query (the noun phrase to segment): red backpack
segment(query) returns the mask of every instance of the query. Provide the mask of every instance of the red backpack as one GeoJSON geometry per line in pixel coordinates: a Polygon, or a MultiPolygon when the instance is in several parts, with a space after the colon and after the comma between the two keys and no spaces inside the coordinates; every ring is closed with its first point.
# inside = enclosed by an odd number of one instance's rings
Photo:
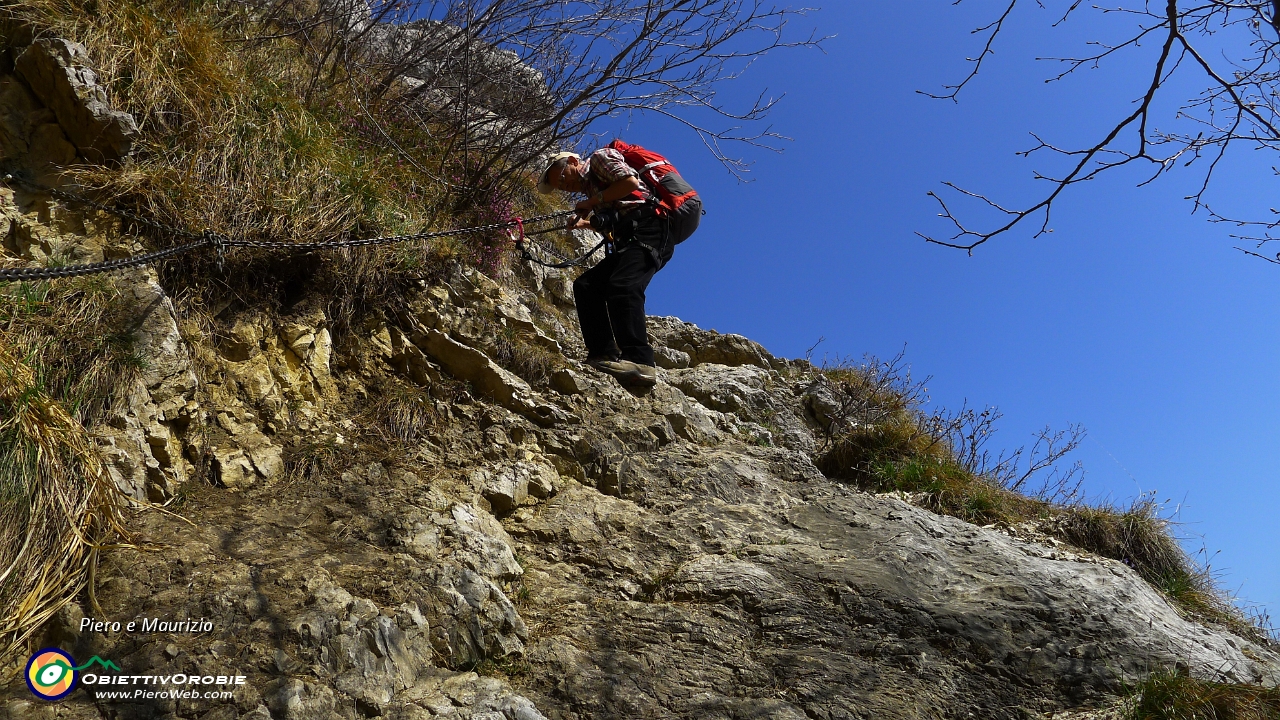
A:
{"type": "Polygon", "coordinates": [[[683,180],[672,164],[663,156],[640,146],[627,143],[619,139],[614,139],[607,147],[621,153],[627,164],[638,172],[640,177],[653,195],[659,200],[658,213],[664,215],[679,209],[688,199],[697,196],[697,192],[683,180]]]}

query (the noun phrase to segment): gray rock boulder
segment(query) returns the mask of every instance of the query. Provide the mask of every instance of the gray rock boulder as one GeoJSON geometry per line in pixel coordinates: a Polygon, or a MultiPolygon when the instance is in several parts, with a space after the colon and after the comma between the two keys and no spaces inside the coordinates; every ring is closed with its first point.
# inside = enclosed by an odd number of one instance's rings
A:
{"type": "Polygon", "coordinates": [[[672,362],[674,367],[680,367],[682,360],[681,354],[689,356],[689,365],[712,363],[729,366],[752,365],[763,368],[782,367],[785,363],[775,358],[759,344],[740,335],[708,331],[674,317],[648,317],[648,330],[652,344],[675,352],[657,351],[663,362],[672,362]]]}
{"type": "Polygon", "coordinates": [[[562,369],[555,372],[552,376],[550,380],[552,388],[558,392],[565,395],[580,395],[587,386],[587,384],[579,374],[567,369],[562,369]]]}
{"type": "Polygon", "coordinates": [[[549,424],[566,421],[563,411],[540,401],[526,382],[498,365],[484,353],[460,342],[437,330],[428,329],[423,333],[414,337],[414,343],[439,362],[443,368],[456,377],[470,382],[480,393],[512,411],[523,414],[540,423],[549,424]]]}
{"type": "Polygon", "coordinates": [[[44,181],[44,171],[53,167],[62,167],[75,162],[77,149],[67,138],[52,111],[42,105],[23,82],[11,75],[0,76],[0,156],[10,161],[19,160],[37,172],[37,179],[44,181]]]}
{"type": "MultiPolygon", "coordinates": [[[[197,381],[188,349],[179,332],[173,304],[161,287],[153,269],[138,269],[120,278],[136,318],[133,338],[138,356],[147,359],[146,364],[124,389],[128,401],[93,431],[107,461],[106,468],[118,488],[135,498],[161,502],[171,499],[194,472],[194,467],[184,456],[184,436],[199,414],[195,400],[197,381]]],[[[277,453],[273,467],[276,475],[283,468],[277,453]]],[[[268,459],[260,455],[265,467],[268,459]]]]}
{"type": "Polygon", "coordinates": [[[113,109],[104,90],[99,84],[96,74],[90,67],[86,49],[80,44],[57,38],[37,39],[15,59],[15,69],[38,99],[53,112],[66,135],[86,160],[99,163],[120,159],[128,154],[139,132],[132,115],[113,109]]]}
{"type": "Polygon", "coordinates": [[[472,571],[444,565],[433,573],[433,581],[430,585],[431,606],[438,615],[435,625],[440,630],[432,635],[436,652],[452,663],[466,665],[490,658],[496,659],[522,655],[529,636],[524,620],[500,587],[490,580],[472,571]]]}
{"type": "Polygon", "coordinates": [[[558,471],[546,462],[524,460],[497,466],[492,469],[483,469],[473,472],[470,479],[472,485],[490,504],[497,516],[502,517],[511,513],[531,497],[540,500],[548,498],[558,490],[560,484],[558,471]]]}
{"type": "Polygon", "coordinates": [[[690,355],[686,352],[659,345],[654,348],[654,355],[657,366],[666,369],[677,369],[688,368],[692,362],[690,355]]]}
{"type": "Polygon", "coordinates": [[[842,405],[838,393],[830,381],[824,376],[819,375],[804,388],[803,395],[804,405],[812,419],[823,428],[829,428],[840,413],[842,405]]]}
{"type": "Polygon", "coordinates": [[[635,494],[656,513],[578,485],[568,489],[527,521],[520,537],[540,539],[526,572],[535,596],[549,599],[524,613],[535,624],[556,616],[559,630],[532,643],[526,654],[538,669],[533,700],[553,706],[566,692],[585,716],[730,717],[748,707],[769,717],[950,717],[954,708],[965,708],[976,717],[1013,718],[1053,709],[1061,696],[1082,702],[1135,682],[1153,669],[1179,663],[1199,678],[1273,685],[1280,681],[1280,654],[1186,620],[1143,580],[1121,563],[1025,542],[893,500],[834,487],[795,452],[724,444],[707,449],[684,448],[648,459],[652,468],[635,494]],[[584,598],[570,616],[554,608],[567,596],[584,598]],[[564,562],[591,570],[580,575],[562,570],[564,562]],[[628,595],[627,581],[643,588],[628,595]]]}
{"type": "Polygon", "coordinates": [[[340,717],[334,711],[336,704],[332,690],[326,685],[308,683],[296,678],[282,680],[271,695],[270,706],[273,716],[291,720],[327,720],[340,717]]]}
{"type": "Polygon", "coordinates": [[[670,371],[667,376],[670,383],[706,407],[723,413],[727,413],[755,426],[748,433],[772,441],[806,453],[814,448],[814,437],[801,418],[796,415],[794,393],[775,371],[752,365],[743,365],[732,367],[710,363],[704,363],[688,369],[670,371]]]}

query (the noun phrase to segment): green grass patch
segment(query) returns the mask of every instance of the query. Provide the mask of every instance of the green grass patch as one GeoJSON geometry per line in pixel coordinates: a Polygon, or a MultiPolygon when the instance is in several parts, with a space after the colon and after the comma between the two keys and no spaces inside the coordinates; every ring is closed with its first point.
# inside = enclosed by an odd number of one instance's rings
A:
{"type": "MultiPolygon", "coordinates": [[[[830,391],[824,423],[827,433],[815,463],[824,474],[872,492],[900,492],[912,494],[920,506],[976,524],[1018,525],[1025,523],[1072,546],[1125,563],[1189,617],[1225,626],[1240,635],[1263,643],[1268,639],[1268,630],[1245,616],[1215,585],[1211,574],[1184,551],[1172,532],[1174,527],[1151,496],[1145,496],[1126,506],[1085,504],[1071,491],[1066,502],[1020,492],[1027,478],[999,456],[993,460],[982,448],[998,413],[966,411],[950,415],[931,414],[923,410],[923,383],[912,383],[897,358],[887,363],[842,364],[822,369],[830,391]]],[[[1033,451],[1027,455],[1031,463],[1046,456],[1033,451]]],[[[1045,431],[1040,438],[1062,438],[1045,431]]],[[[1051,463],[1041,469],[1051,472],[1051,463]]]]}
{"type": "Polygon", "coordinates": [[[139,309],[119,276],[99,275],[48,282],[0,284],[0,335],[34,372],[35,384],[31,391],[46,394],[67,407],[76,421],[88,425],[101,422],[120,399],[129,382],[149,366],[138,345],[139,309]]]}
{"type": "Polygon", "coordinates": [[[1280,689],[1246,685],[1217,683],[1196,679],[1171,672],[1160,672],[1152,675],[1135,688],[1122,716],[1126,720],[1280,720],[1280,689]]]}

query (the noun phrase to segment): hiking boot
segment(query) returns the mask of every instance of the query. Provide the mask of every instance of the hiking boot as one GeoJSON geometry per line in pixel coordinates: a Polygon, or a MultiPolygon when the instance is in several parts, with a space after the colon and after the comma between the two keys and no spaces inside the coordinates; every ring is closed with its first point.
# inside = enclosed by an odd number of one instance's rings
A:
{"type": "Polygon", "coordinates": [[[587,365],[603,372],[611,372],[605,368],[605,364],[615,363],[619,361],[620,357],[616,355],[600,355],[596,356],[588,356],[584,362],[587,365]]]}
{"type": "Polygon", "coordinates": [[[596,362],[592,366],[615,377],[620,383],[626,386],[654,386],[657,382],[657,376],[656,367],[649,365],[645,365],[625,360],[604,360],[596,362]]]}

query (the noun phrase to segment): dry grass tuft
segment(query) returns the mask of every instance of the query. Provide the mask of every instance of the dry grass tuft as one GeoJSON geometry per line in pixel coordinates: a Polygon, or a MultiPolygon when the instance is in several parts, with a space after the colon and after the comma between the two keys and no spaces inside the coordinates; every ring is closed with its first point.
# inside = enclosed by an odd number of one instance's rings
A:
{"type": "Polygon", "coordinates": [[[517,332],[513,327],[503,327],[496,333],[493,351],[495,361],[518,376],[535,386],[544,385],[549,381],[551,375],[566,365],[564,356],[539,345],[517,332]]]}
{"type": "Polygon", "coordinates": [[[368,413],[376,426],[403,445],[409,445],[426,436],[437,427],[442,419],[436,412],[430,396],[425,390],[397,384],[383,394],[371,404],[368,413]]]}
{"type": "Polygon", "coordinates": [[[136,313],[116,276],[93,276],[50,283],[12,283],[0,289],[0,573],[0,656],[22,642],[36,627],[88,583],[99,549],[115,535],[124,537],[120,514],[127,500],[116,490],[101,464],[85,428],[105,420],[145,362],[137,350],[133,332],[136,313]]]}
{"type": "Polygon", "coordinates": [[[1197,679],[1170,672],[1152,674],[1133,691],[1122,716],[1127,720],[1280,720],[1280,689],[1246,685],[1216,683],[1197,679]]]}
{"type": "Polygon", "coordinates": [[[1190,565],[1185,553],[1170,532],[1170,523],[1158,515],[1159,507],[1150,496],[1137,499],[1127,509],[1106,505],[1093,507],[1083,506],[1070,508],[1056,519],[1057,535],[1064,541],[1104,556],[1117,559],[1132,568],[1156,587],[1173,596],[1178,596],[1203,584],[1190,565]]]}
{"type": "Polygon", "coordinates": [[[314,484],[327,474],[347,465],[350,453],[348,448],[338,445],[331,440],[303,440],[296,445],[287,448],[284,456],[285,470],[283,487],[290,487],[298,483],[314,484]]]}
{"type": "Polygon", "coordinates": [[[1127,507],[1077,505],[1059,510],[1052,523],[1053,534],[1063,541],[1091,552],[1123,562],[1167,597],[1186,614],[1198,620],[1224,625],[1239,635],[1264,645],[1270,643],[1270,630],[1261,623],[1252,621],[1217,588],[1209,569],[1200,566],[1186,553],[1173,535],[1173,523],[1160,516],[1160,507],[1149,494],[1135,500],[1127,507]]]}
{"type": "Polygon", "coordinates": [[[78,423],[89,427],[101,421],[121,399],[121,393],[147,362],[138,349],[134,332],[137,312],[119,276],[97,275],[45,283],[14,283],[0,287],[0,333],[34,372],[41,388],[66,407],[78,423]]]}
{"type": "Polygon", "coordinates": [[[988,413],[932,414],[923,411],[923,383],[913,383],[899,357],[887,362],[845,363],[823,369],[838,404],[829,424],[826,444],[815,462],[823,473],[874,492],[899,491],[916,495],[918,503],[937,512],[978,524],[1014,525],[1027,522],[1078,548],[1125,563],[1185,613],[1199,620],[1223,625],[1242,636],[1265,643],[1270,635],[1260,622],[1252,622],[1215,587],[1211,574],[1184,551],[1173,533],[1173,523],[1160,516],[1160,506],[1148,495],[1125,507],[1084,504],[1072,489],[1064,496],[1029,496],[1001,482],[1021,476],[998,462],[990,473],[974,462],[986,458],[972,438],[992,432],[988,413]],[[974,418],[981,424],[958,429],[956,418],[974,418]]]}
{"type": "Polygon", "coordinates": [[[124,499],[112,485],[82,425],[45,391],[35,372],[22,362],[0,335],[0,658],[8,655],[90,582],[99,551],[110,538],[127,536],[121,520],[124,499]]]}
{"type": "Polygon", "coordinates": [[[249,30],[248,6],[112,0],[84,4],[63,0],[38,0],[5,9],[9,14],[46,32],[77,40],[87,47],[100,76],[108,82],[114,105],[133,114],[141,131],[140,148],[123,168],[81,167],[71,177],[165,222],[194,229],[211,228],[232,236],[306,241],[331,239],[360,229],[372,221],[391,221],[393,208],[384,206],[384,187],[394,182],[394,163],[383,163],[377,153],[366,157],[340,130],[342,108],[305,102],[296,89],[307,71],[289,40],[272,43],[238,43],[249,30]]]}
{"type": "Polygon", "coordinates": [[[887,362],[872,361],[857,365],[847,362],[823,370],[840,405],[831,418],[825,445],[815,464],[829,477],[844,479],[873,492],[897,491],[925,495],[924,504],[938,512],[980,524],[1019,521],[1032,511],[1030,499],[1001,487],[991,479],[964,466],[936,418],[922,412],[923,383],[913,382],[900,357],[887,362]]]}

